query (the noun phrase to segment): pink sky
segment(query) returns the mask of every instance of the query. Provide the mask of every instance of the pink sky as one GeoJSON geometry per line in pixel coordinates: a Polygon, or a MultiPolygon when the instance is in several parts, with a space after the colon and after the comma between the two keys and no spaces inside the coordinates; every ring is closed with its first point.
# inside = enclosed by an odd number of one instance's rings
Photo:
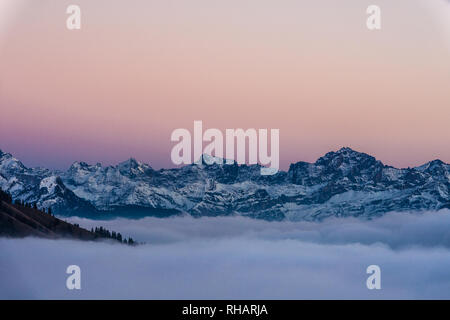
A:
{"type": "Polygon", "coordinates": [[[283,169],[295,161],[314,161],[326,152],[347,146],[373,155],[387,164],[400,167],[415,166],[436,158],[450,163],[450,33],[445,18],[450,19],[450,5],[442,0],[421,0],[375,1],[382,8],[382,30],[367,31],[365,10],[373,1],[346,0],[342,1],[285,1],[278,3],[267,0],[222,1],[214,0],[170,1],[29,1],[25,0],[8,25],[0,25],[4,32],[0,33],[0,149],[12,153],[26,164],[65,169],[75,160],[113,164],[132,156],[157,168],[170,167],[171,133],[175,128],[188,128],[192,133],[194,120],[202,120],[204,128],[280,128],[280,162],[283,169]],[[81,6],[83,27],[78,31],[67,31],[65,8],[74,2],[81,6]]]}

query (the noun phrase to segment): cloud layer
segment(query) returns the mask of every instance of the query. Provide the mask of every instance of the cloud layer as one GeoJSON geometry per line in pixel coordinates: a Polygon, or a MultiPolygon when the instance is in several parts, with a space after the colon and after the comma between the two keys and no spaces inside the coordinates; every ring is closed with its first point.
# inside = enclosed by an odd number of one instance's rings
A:
{"type": "Polygon", "coordinates": [[[106,243],[32,239],[0,239],[0,298],[114,298],[161,299],[165,298],[208,299],[239,299],[366,298],[371,299],[450,298],[450,210],[420,215],[393,213],[372,221],[362,221],[354,219],[339,219],[318,223],[290,222],[268,222],[243,218],[183,218],[97,221],[75,218],[71,220],[86,227],[102,225],[147,243],[137,247],[106,243]],[[82,290],[68,291],[65,286],[67,265],[78,264],[82,271],[82,290]],[[382,290],[367,290],[366,285],[366,267],[372,264],[380,265],[382,275],[382,290]]]}

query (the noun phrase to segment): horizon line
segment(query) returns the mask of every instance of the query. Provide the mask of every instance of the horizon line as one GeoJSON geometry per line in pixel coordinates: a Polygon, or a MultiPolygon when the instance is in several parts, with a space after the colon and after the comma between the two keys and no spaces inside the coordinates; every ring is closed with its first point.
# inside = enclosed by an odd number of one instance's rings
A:
{"type": "MultiPolygon", "coordinates": [[[[40,166],[25,166],[21,160],[15,157],[12,153],[6,152],[0,148],[0,157],[3,155],[8,155],[22,164],[26,169],[46,169],[52,171],[66,171],[76,164],[84,164],[90,167],[101,165],[99,166],[103,168],[116,167],[129,161],[133,160],[142,165],[147,165],[151,170],[157,171],[179,169],[187,166],[200,165],[212,166],[214,165],[234,165],[251,167],[252,166],[265,167],[258,163],[254,164],[250,164],[244,163],[240,164],[235,160],[231,159],[234,163],[229,164],[224,161],[223,164],[203,164],[203,158],[205,155],[211,157],[218,158],[206,153],[202,153],[201,157],[197,161],[202,159],[201,163],[194,162],[190,164],[175,165],[171,168],[167,168],[163,167],[159,169],[154,169],[149,163],[138,160],[134,157],[127,158],[126,160],[115,163],[117,164],[104,165],[100,162],[93,164],[80,160],[73,161],[71,165],[66,169],[62,170],[58,169],[49,169],[48,167],[40,166]]],[[[317,158],[315,162],[311,162],[300,160],[295,162],[291,162],[288,170],[283,170],[279,169],[277,173],[282,172],[288,173],[291,168],[291,166],[299,163],[316,164],[318,160],[332,153],[337,154],[347,151],[371,157],[382,164],[385,167],[394,168],[400,170],[415,169],[434,162],[439,162],[449,166],[450,164],[445,162],[438,158],[426,162],[420,165],[412,167],[397,167],[383,163],[383,162],[372,155],[367,153],[358,151],[350,147],[344,146],[335,151],[335,150],[330,151],[317,158]]],[[[227,160],[224,157],[220,159],[227,160]]]]}

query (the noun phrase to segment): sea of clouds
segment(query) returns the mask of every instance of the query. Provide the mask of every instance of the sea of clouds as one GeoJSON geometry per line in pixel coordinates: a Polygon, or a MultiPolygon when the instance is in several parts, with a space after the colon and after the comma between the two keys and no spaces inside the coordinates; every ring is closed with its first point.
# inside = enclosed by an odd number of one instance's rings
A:
{"type": "Polygon", "coordinates": [[[67,219],[88,229],[100,225],[146,243],[135,247],[109,242],[88,242],[67,240],[19,239],[0,239],[0,299],[89,299],[93,298],[134,299],[305,299],[340,298],[373,299],[450,298],[450,210],[443,210],[438,212],[418,214],[394,213],[369,221],[352,218],[331,219],[320,223],[302,222],[270,222],[239,217],[224,217],[206,218],[178,217],[162,219],[148,218],[137,220],[119,219],[103,221],[75,218],[67,219]],[[67,290],[66,285],[66,267],[75,264],[81,267],[81,290],[67,290]],[[381,267],[381,290],[368,290],[366,286],[366,267],[374,264],[381,267]]]}

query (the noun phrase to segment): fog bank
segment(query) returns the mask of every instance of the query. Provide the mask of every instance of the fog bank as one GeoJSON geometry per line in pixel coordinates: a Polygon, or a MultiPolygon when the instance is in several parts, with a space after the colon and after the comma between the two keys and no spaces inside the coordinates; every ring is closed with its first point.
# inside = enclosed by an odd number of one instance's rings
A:
{"type": "Polygon", "coordinates": [[[322,223],[270,222],[240,218],[182,218],[97,221],[75,218],[70,220],[86,227],[101,225],[147,243],[136,247],[110,243],[61,240],[23,239],[0,239],[0,299],[44,299],[48,298],[77,299],[105,298],[136,299],[275,299],[366,298],[371,299],[450,298],[450,211],[418,215],[392,213],[372,221],[361,221],[354,219],[334,219],[322,223]],[[80,266],[82,290],[70,290],[66,288],[66,267],[73,264],[80,266]],[[366,267],[373,264],[381,267],[381,290],[368,290],[366,286],[366,267]]]}

